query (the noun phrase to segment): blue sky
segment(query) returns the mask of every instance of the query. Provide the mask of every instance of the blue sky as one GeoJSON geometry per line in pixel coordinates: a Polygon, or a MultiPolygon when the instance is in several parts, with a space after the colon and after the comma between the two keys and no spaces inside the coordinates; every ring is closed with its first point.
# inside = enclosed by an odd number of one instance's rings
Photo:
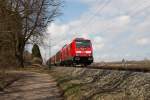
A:
{"type": "Polygon", "coordinates": [[[57,19],[61,21],[59,22],[63,24],[64,23],[71,22],[69,21],[75,20],[79,18],[81,14],[88,10],[88,5],[86,5],[86,4],[81,2],[77,0],[66,0],[63,5],[64,5],[61,10],[62,14],[62,15],[57,19]]]}
{"type": "Polygon", "coordinates": [[[124,58],[128,60],[140,60],[146,58],[150,58],[150,1],[148,0],[65,0],[65,2],[64,6],[61,10],[63,14],[59,17],[55,19],[55,21],[49,25],[47,29],[47,33],[50,35],[45,39],[45,43],[49,44],[49,40],[51,39],[50,43],[52,47],[51,50],[51,55],[49,55],[49,48],[45,49],[42,49],[43,56],[44,55],[46,55],[46,58],[53,55],[59,50],[60,50],[63,45],[70,42],[73,38],[78,37],[82,37],[91,39],[93,44],[95,61],[112,61],[121,60],[124,58]]]}

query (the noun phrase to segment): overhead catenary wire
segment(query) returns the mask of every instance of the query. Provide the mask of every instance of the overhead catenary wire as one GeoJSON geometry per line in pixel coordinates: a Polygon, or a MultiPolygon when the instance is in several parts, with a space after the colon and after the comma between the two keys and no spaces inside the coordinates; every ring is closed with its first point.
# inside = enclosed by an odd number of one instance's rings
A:
{"type": "MultiPolygon", "coordinates": [[[[110,2],[110,0],[107,0],[104,5],[100,8],[97,9],[97,10],[91,18],[86,22],[85,26],[81,27],[80,30],[85,30],[89,24],[91,24],[95,23],[94,18],[95,17],[96,17],[98,13],[99,15],[103,12],[101,11],[106,7],[107,7],[110,2]],[[100,10],[101,12],[99,12],[100,10]]],[[[134,17],[135,16],[139,13],[140,13],[146,9],[150,7],[150,5],[147,6],[139,10],[134,12],[135,13],[130,13],[126,14],[131,16],[129,17],[134,17]]],[[[142,5],[140,4],[142,3],[138,4],[138,5],[142,5]]],[[[134,10],[137,8],[132,9],[134,10]]],[[[147,0],[147,2],[148,2],[148,1],[147,0]]]]}
{"type": "MultiPolygon", "coordinates": [[[[150,5],[143,7],[136,11],[134,13],[130,12],[125,15],[127,15],[131,17],[135,17],[136,16],[147,9],[150,8],[150,5]]],[[[109,28],[105,29],[106,30],[102,32],[106,32],[108,29],[109,28]]],[[[136,7],[134,8],[132,9],[134,10],[138,8],[136,7]]],[[[108,22],[106,26],[109,26],[108,22]]],[[[141,5],[141,3],[139,4],[136,6],[141,5]]],[[[92,24],[94,23],[89,23],[92,24]]],[[[95,22],[94,20],[93,22],[95,22]]],[[[148,2],[147,1],[147,3],[148,3],[148,2]]],[[[111,21],[112,21],[112,20],[111,19],[111,21]]]]}
{"type": "MultiPolygon", "coordinates": [[[[108,5],[110,0],[106,0],[105,2],[104,0],[104,5],[101,6],[96,8],[96,10],[95,14],[88,18],[88,21],[84,24],[88,23],[86,24],[90,23],[90,22],[94,17],[95,15],[96,17],[96,13],[101,12],[105,7],[106,6],[108,5]]],[[[64,37],[59,41],[56,42],[59,43],[65,39],[65,37],[64,37]]],[[[102,3],[102,1],[101,1],[96,4],[98,4],[102,3]]],[[[70,31],[71,31],[75,28],[72,27],[70,31]]],[[[99,0],[94,1],[97,2],[99,0]]],[[[72,36],[75,37],[77,36],[72,36]]],[[[85,26],[84,28],[86,28],[85,26]]],[[[55,46],[54,44],[53,46],[55,46]]],[[[52,47],[51,45],[50,47],[52,47]]],[[[80,30],[81,30],[81,29],[80,28],[80,30]]],[[[76,33],[77,33],[77,32],[76,31],[76,33]]],[[[76,34],[75,33],[75,35],[76,35],[76,34]]],[[[51,44],[52,44],[52,43],[51,42],[51,44]]]]}
{"type": "MultiPolygon", "coordinates": [[[[75,38],[78,33],[79,32],[73,32],[73,37],[75,38]]],[[[95,2],[99,1],[97,0],[93,1],[95,2]]],[[[73,28],[69,31],[71,32],[73,29],[73,28]]],[[[89,18],[93,16],[94,15],[90,16],[89,18]]],[[[78,29],[81,30],[81,27],[78,29]]],[[[102,2],[97,2],[100,3],[102,2]]]]}
{"type": "MultiPolygon", "coordinates": [[[[128,15],[132,13],[130,12],[134,12],[139,6],[139,8],[143,8],[143,5],[144,7],[146,2],[147,4],[150,3],[150,2],[147,2],[150,0],[146,0],[148,1],[144,2],[144,4],[141,4],[141,1],[140,3],[136,3],[135,7],[134,5],[133,8],[132,8],[127,11],[131,11],[127,13],[128,15]]],[[[139,11],[138,9],[137,11],[139,11]]]]}
{"type": "Polygon", "coordinates": [[[139,13],[143,12],[147,9],[150,8],[150,5],[149,5],[147,6],[146,6],[143,8],[135,12],[130,14],[130,17],[134,17],[138,15],[139,13]]]}
{"type": "MultiPolygon", "coordinates": [[[[92,22],[96,22],[94,21],[96,16],[97,16],[98,13],[99,15],[103,13],[102,12],[109,4],[111,0],[108,0],[104,2],[102,6],[97,7],[95,13],[91,16],[90,16],[86,22],[87,23],[82,23],[86,25],[80,27],[79,30],[79,31],[84,30],[89,26],[87,25],[94,23],[92,22]]],[[[129,11],[128,15],[131,17],[137,16],[137,14],[138,14],[144,11],[144,10],[149,8],[150,6],[150,5],[147,6],[138,10],[133,13],[132,12],[130,13],[129,11]]],[[[62,41],[66,39],[66,37],[64,37],[59,41],[56,42],[59,43],[62,41]]],[[[76,37],[78,35],[76,34],[75,33],[73,37],[76,37]]],[[[70,31],[70,32],[75,28],[72,27],[70,31]]],[[[133,10],[135,9],[137,8],[133,8],[133,10]]],[[[99,2],[99,3],[103,3],[101,2],[99,2]]],[[[97,3],[98,1],[96,0],[97,3]]],[[[77,33],[79,32],[74,32],[77,33]]],[[[54,44],[53,46],[55,46],[54,44]]]]}
{"type": "MultiPolygon", "coordinates": [[[[84,28],[85,30],[86,26],[86,25],[90,23],[90,21],[92,21],[98,12],[101,12],[105,7],[106,6],[108,5],[110,0],[105,0],[107,1],[99,0],[101,1],[96,0],[95,3],[96,1],[98,5],[102,3],[103,3],[105,4],[96,8],[95,14],[89,17],[87,22],[83,24],[86,24],[84,28]]],[[[77,37],[77,34],[75,34],[79,32],[74,32],[73,38],[74,36],[74,38],[77,37]]],[[[56,42],[59,43],[65,39],[65,37],[64,37],[59,41],[56,42]]],[[[72,29],[76,29],[72,26],[69,28],[71,29],[70,32],[74,30],[72,29]]],[[[80,28],[79,29],[79,30],[83,29],[83,27],[82,27],[80,28]]]]}
{"type": "MultiPolygon", "coordinates": [[[[90,23],[91,25],[91,22],[95,19],[93,18],[97,16],[97,14],[101,14],[104,9],[108,6],[111,1],[112,0],[107,0],[103,2],[102,2],[103,0],[102,1],[97,3],[97,5],[100,5],[102,3],[104,4],[101,6],[99,6],[97,7],[95,12],[92,16],[87,19],[86,24],[85,22],[83,27],[82,25],[79,29],[79,31],[83,31],[87,28],[90,23]]],[[[76,31],[76,33],[77,33],[77,32],[76,31]]]]}

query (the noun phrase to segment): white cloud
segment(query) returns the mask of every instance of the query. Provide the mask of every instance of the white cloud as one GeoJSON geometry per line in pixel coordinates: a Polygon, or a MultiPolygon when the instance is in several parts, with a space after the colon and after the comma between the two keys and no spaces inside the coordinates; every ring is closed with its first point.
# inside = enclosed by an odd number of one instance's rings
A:
{"type": "MultiPolygon", "coordinates": [[[[72,22],[62,24],[58,23],[52,23],[48,28],[48,33],[51,33],[52,43],[52,44],[57,46],[52,47],[52,54],[56,53],[65,43],[69,43],[74,37],[83,37],[91,39],[93,44],[94,50],[96,54],[95,58],[98,59],[100,58],[105,60],[110,59],[120,59],[124,56],[128,55],[128,58],[134,58],[134,54],[133,56],[131,52],[136,50],[136,48],[131,50],[132,46],[132,44],[144,45],[148,45],[150,41],[149,39],[150,35],[150,23],[150,19],[149,15],[150,9],[146,9],[142,11],[140,10],[147,6],[148,6],[148,1],[150,0],[110,0],[109,4],[107,5],[102,9],[101,8],[107,3],[103,0],[98,1],[96,0],[80,0],[83,2],[89,5],[89,7],[88,11],[87,11],[81,15],[79,19],[71,21],[72,22]],[[137,14],[133,16],[134,12],[138,12],[137,14]],[[115,52],[118,51],[114,54],[113,49],[112,51],[113,48],[115,52]],[[125,51],[123,52],[119,52],[120,51],[125,51]],[[101,2],[99,3],[96,2],[101,2]],[[103,50],[103,55],[102,53],[103,50]]],[[[135,55],[138,56],[144,56],[142,55],[135,55]]]]}
{"type": "Polygon", "coordinates": [[[145,37],[141,38],[140,38],[136,40],[136,43],[139,45],[145,45],[150,44],[150,39],[145,37]]]}
{"type": "Polygon", "coordinates": [[[69,28],[69,26],[65,25],[58,25],[54,23],[52,23],[48,26],[47,31],[50,35],[52,38],[57,38],[61,37],[66,36],[66,33],[69,28]]]}
{"type": "Polygon", "coordinates": [[[93,46],[94,51],[96,51],[102,49],[104,46],[104,42],[102,38],[103,37],[96,37],[92,39],[94,40],[92,41],[93,43],[92,42],[93,46]]]}
{"type": "Polygon", "coordinates": [[[118,19],[118,22],[121,22],[119,23],[125,25],[128,24],[130,21],[130,16],[124,15],[122,17],[121,15],[118,19]]]}

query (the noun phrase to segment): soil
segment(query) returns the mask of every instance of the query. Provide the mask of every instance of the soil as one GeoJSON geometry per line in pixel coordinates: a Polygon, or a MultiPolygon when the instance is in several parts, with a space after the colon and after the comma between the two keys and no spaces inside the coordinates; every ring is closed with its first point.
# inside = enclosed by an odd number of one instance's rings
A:
{"type": "Polygon", "coordinates": [[[47,74],[41,73],[32,72],[24,71],[14,71],[13,73],[19,74],[21,77],[20,79],[16,81],[12,84],[6,88],[5,89],[5,90],[0,92],[0,100],[63,100],[62,93],[58,87],[57,84],[51,76],[47,74]]]}

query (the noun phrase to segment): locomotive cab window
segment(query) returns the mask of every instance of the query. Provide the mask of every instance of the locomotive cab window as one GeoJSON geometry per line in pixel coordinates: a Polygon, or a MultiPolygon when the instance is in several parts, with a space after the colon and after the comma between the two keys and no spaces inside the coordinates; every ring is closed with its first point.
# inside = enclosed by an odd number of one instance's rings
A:
{"type": "Polygon", "coordinates": [[[91,44],[90,40],[79,40],[77,41],[76,39],[76,46],[77,48],[84,47],[90,47],[91,45],[91,44]]]}

